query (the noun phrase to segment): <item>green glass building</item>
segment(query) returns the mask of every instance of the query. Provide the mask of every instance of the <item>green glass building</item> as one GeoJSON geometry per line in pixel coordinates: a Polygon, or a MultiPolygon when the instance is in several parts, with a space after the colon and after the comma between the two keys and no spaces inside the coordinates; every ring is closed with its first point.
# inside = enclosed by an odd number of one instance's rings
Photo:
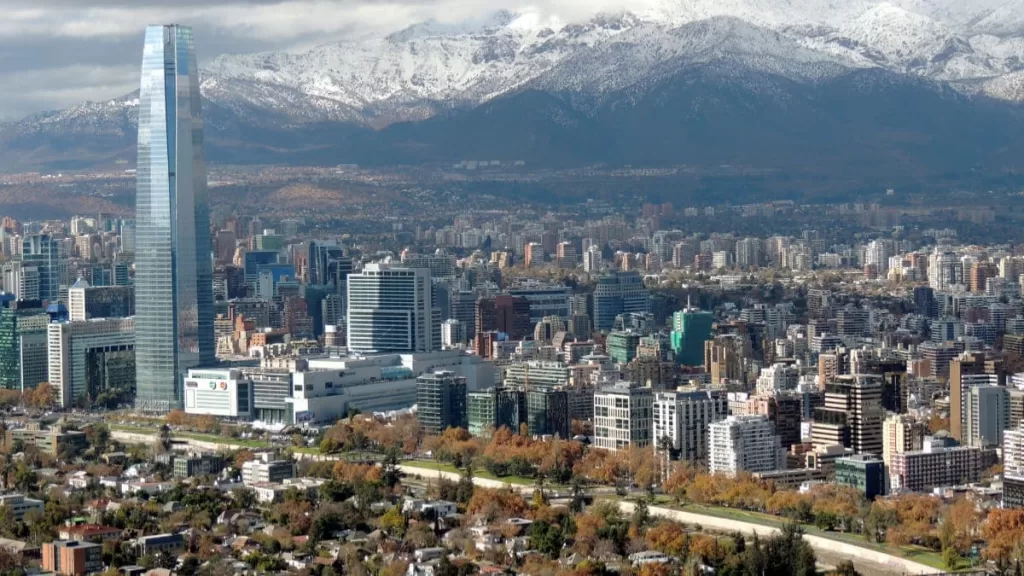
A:
{"type": "Polygon", "coordinates": [[[857,454],[848,457],[840,458],[835,461],[835,479],[837,484],[856,488],[864,494],[868,501],[872,501],[878,496],[886,494],[885,467],[883,460],[873,455],[867,454],[857,454]]]}
{"type": "Polygon", "coordinates": [[[607,341],[608,353],[614,362],[621,364],[627,364],[635,358],[640,342],[641,334],[630,331],[614,331],[608,334],[607,341]]]}
{"type": "Polygon", "coordinates": [[[711,336],[714,319],[713,313],[692,308],[688,308],[683,310],[675,312],[673,316],[673,329],[671,333],[671,346],[675,361],[678,365],[693,366],[704,365],[704,344],[711,336]]]}
{"type": "Polygon", "coordinates": [[[498,388],[492,388],[487,390],[467,393],[468,430],[472,436],[488,437],[491,431],[506,427],[515,433],[519,432],[521,424],[527,421],[526,394],[521,390],[498,388]]]}
{"type": "Polygon", "coordinates": [[[562,438],[571,438],[571,423],[568,393],[564,390],[537,389],[531,390],[526,394],[529,432],[532,435],[556,435],[562,438]]]}
{"type": "Polygon", "coordinates": [[[31,389],[48,379],[47,326],[49,318],[39,301],[17,301],[7,303],[6,307],[0,307],[0,384],[3,388],[17,390],[31,389]]]}

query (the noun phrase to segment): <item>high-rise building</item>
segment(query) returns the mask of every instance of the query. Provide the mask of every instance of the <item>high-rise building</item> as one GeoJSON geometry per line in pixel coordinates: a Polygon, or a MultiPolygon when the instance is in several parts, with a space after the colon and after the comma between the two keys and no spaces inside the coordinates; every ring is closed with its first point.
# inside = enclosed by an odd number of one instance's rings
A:
{"type": "Polygon", "coordinates": [[[1024,508],[1024,428],[1018,427],[1005,431],[1002,444],[1004,469],[1003,480],[1003,508],[1024,508]]]}
{"type": "Polygon", "coordinates": [[[1003,434],[1010,426],[1010,411],[1009,392],[1005,386],[983,385],[972,387],[965,395],[966,403],[964,412],[966,418],[963,431],[965,435],[963,444],[983,448],[998,447],[1002,441],[1003,434]]]}
{"type": "Polygon", "coordinates": [[[215,361],[211,242],[199,77],[191,29],[180,25],[148,26],[144,46],[139,103],[136,217],[137,232],[136,271],[137,308],[136,323],[137,391],[136,406],[142,410],[164,412],[181,406],[183,376],[188,369],[215,361]]]}
{"type": "Polygon", "coordinates": [[[95,318],[121,318],[135,315],[135,305],[134,288],[130,286],[104,286],[100,287],[92,286],[83,279],[79,279],[68,291],[68,304],[69,320],[74,321],[83,321],[95,318]]]}
{"type": "Polygon", "coordinates": [[[729,416],[727,395],[716,391],[701,390],[689,392],[656,392],[653,401],[653,433],[652,442],[656,450],[669,449],[672,457],[687,461],[706,462],[709,452],[709,441],[708,437],[710,424],[724,419],[729,416]]]}
{"type": "Polygon", "coordinates": [[[920,451],[923,447],[923,440],[927,430],[925,425],[906,415],[891,415],[883,422],[883,461],[887,468],[891,466],[895,455],[907,452],[920,451]]]}
{"type": "Polygon", "coordinates": [[[467,428],[467,378],[445,371],[440,371],[435,373],[422,375],[417,378],[417,408],[419,421],[425,433],[432,434],[440,434],[449,428],[467,428]]]}
{"type": "Polygon", "coordinates": [[[769,393],[757,394],[748,398],[748,409],[750,414],[765,415],[774,426],[776,434],[779,438],[784,450],[789,450],[793,446],[801,443],[801,428],[803,409],[804,395],[793,391],[776,391],[769,393]]]}
{"type": "Polygon", "coordinates": [[[575,245],[571,242],[565,241],[567,242],[562,242],[557,245],[556,255],[557,263],[560,268],[575,268],[577,264],[578,256],[575,245]]]}
{"type": "Polygon", "coordinates": [[[613,451],[627,449],[631,446],[642,447],[648,446],[652,443],[653,397],[651,389],[633,387],[627,382],[621,382],[615,385],[604,388],[594,394],[594,446],[613,451]]]}
{"type": "Polygon", "coordinates": [[[349,275],[347,315],[348,346],[350,350],[365,353],[398,352],[428,352],[440,349],[440,320],[435,327],[431,295],[432,284],[429,270],[420,268],[392,268],[383,264],[368,264],[361,273],[349,275]]]}
{"type": "Polygon", "coordinates": [[[101,318],[84,321],[51,323],[47,325],[49,383],[54,387],[57,404],[64,408],[80,405],[93,405],[99,396],[105,392],[123,397],[136,387],[135,318],[101,318]]]}
{"type": "Polygon", "coordinates": [[[524,249],[524,265],[528,268],[539,266],[544,263],[544,249],[541,243],[532,242],[527,244],[524,249]]]}
{"type": "Polygon", "coordinates": [[[623,331],[613,331],[608,334],[606,347],[609,355],[614,362],[625,365],[633,361],[637,354],[637,350],[640,343],[641,337],[640,333],[629,330],[623,331]]]}
{"type": "Polygon", "coordinates": [[[39,268],[19,261],[4,262],[3,269],[3,287],[6,292],[13,295],[18,300],[41,300],[41,281],[39,268]]]}
{"type": "Polygon", "coordinates": [[[527,299],[530,306],[530,322],[533,327],[547,316],[556,316],[564,321],[568,321],[570,316],[570,305],[571,289],[562,285],[551,285],[533,282],[517,284],[509,290],[509,294],[514,297],[527,299]]]}
{"type": "Polygon", "coordinates": [[[643,280],[637,272],[614,272],[599,279],[593,295],[594,325],[595,330],[605,332],[613,329],[616,317],[620,314],[638,312],[649,312],[650,306],[650,300],[648,290],[644,285],[643,280]]]}
{"type": "Polygon", "coordinates": [[[39,276],[39,299],[46,301],[56,301],[59,295],[62,276],[66,274],[66,260],[61,257],[59,241],[51,236],[43,234],[33,234],[24,236],[22,251],[22,262],[27,266],[37,268],[39,276]]]}
{"type": "Polygon", "coordinates": [[[456,348],[465,344],[468,338],[465,325],[459,320],[450,318],[442,323],[441,330],[442,347],[446,349],[456,348]]]}
{"type": "Polygon", "coordinates": [[[890,483],[893,491],[900,490],[919,492],[929,491],[937,487],[942,487],[964,485],[979,481],[983,468],[983,451],[976,447],[948,447],[926,440],[922,451],[908,452],[895,455],[890,470],[890,483]]]}
{"type": "Polygon", "coordinates": [[[0,308],[0,385],[4,388],[24,391],[48,380],[47,361],[47,326],[49,319],[39,300],[29,301],[12,301],[2,301],[0,308]]]}
{"type": "Polygon", "coordinates": [[[785,460],[785,454],[781,447],[779,439],[775,434],[773,426],[767,417],[759,415],[732,416],[709,425],[709,469],[712,474],[722,474],[733,476],[745,472],[768,472],[783,469],[785,460]]]}
{"type": "Polygon", "coordinates": [[[710,338],[714,320],[714,315],[710,312],[703,311],[690,307],[674,313],[673,318],[671,337],[671,345],[677,364],[689,366],[698,366],[704,363],[704,343],[710,338]]]}
{"type": "Polygon", "coordinates": [[[476,301],[476,333],[482,333],[495,331],[508,334],[511,340],[520,340],[529,336],[532,332],[534,325],[531,321],[530,302],[525,298],[506,296],[497,296],[490,298],[481,298],[476,301]]]}
{"type": "Polygon", "coordinates": [[[601,268],[602,256],[600,247],[596,246],[591,246],[583,253],[583,265],[585,273],[593,273],[598,272],[601,268]]]}
{"type": "Polygon", "coordinates": [[[504,427],[515,433],[519,432],[521,424],[527,423],[527,405],[526,394],[523,390],[499,388],[492,388],[483,391],[471,392],[467,393],[468,431],[474,436],[487,436],[491,430],[497,430],[504,427]]]}
{"type": "Polygon", "coordinates": [[[1005,383],[1005,377],[1001,372],[1001,367],[995,363],[986,361],[984,353],[966,353],[950,362],[949,372],[950,394],[950,433],[953,438],[962,443],[966,442],[968,435],[965,430],[967,419],[967,397],[972,387],[988,385],[998,386],[1005,383]]]}
{"type": "Polygon", "coordinates": [[[877,496],[886,494],[886,484],[885,463],[875,455],[865,454],[857,454],[835,460],[835,478],[838,485],[853,487],[861,491],[869,502],[874,500],[877,496]]]}
{"type": "Polygon", "coordinates": [[[557,436],[564,439],[571,437],[571,422],[569,393],[564,389],[539,388],[526,391],[527,421],[529,435],[546,435],[557,436]]]}
{"type": "Polygon", "coordinates": [[[881,401],[883,388],[881,377],[862,375],[840,376],[835,382],[826,384],[824,406],[815,410],[812,428],[812,438],[815,448],[821,450],[838,445],[853,449],[857,454],[880,454],[883,450],[882,434],[884,413],[881,401]]]}

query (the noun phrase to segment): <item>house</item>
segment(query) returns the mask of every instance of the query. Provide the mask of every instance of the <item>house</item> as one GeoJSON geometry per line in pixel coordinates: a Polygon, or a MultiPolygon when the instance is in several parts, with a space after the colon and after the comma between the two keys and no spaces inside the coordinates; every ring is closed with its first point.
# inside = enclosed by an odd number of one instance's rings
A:
{"type": "Polygon", "coordinates": [[[670,558],[663,553],[651,550],[638,552],[630,555],[628,558],[634,567],[638,567],[647,564],[665,564],[670,562],[670,558]]]}
{"type": "Polygon", "coordinates": [[[139,537],[133,541],[139,556],[154,555],[165,551],[173,554],[177,554],[184,550],[185,544],[185,538],[180,534],[161,534],[159,535],[147,536],[139,537]]]}
{"type": "Polygon", "coordinates": [[[457,505],[453,502],[441,500],[433,501],[427,501],[416,499],[407,499],[403,504],[402,512],[407,514],[414,512],[422,514],[432,514],[436,517],[441,518],[451,516],[457,513],[457,505]]]}
{"type": "Polygon", "coordinates": [[[157,482],[134,481],[130,482],[126,482],[121,485],[121,491],[123,495],[132,495],[144,492],[150,495],[155,495],[170,490],[174,488],[174,484],[170,482],[157,482]]]}
{"type": "Polygon", "coordinates": [[[120,539],[123,535],[123,531],[117,528],[95,524],[80,524],[78,525],[61,527],[58,531],[58,535],[61,540],[75,540],[87,542],[102,542],[108,540],[115,540],[120,539]]]}
{"type": "Polygon", "coordinates": [[[440,558],[445,555],[446,551],[443,547],[431,547],[429,548],[422,548],[414,551],[414,558],[417,563],[429,562],[440,558]]]}
{"type": "Polygon", "coordinates": [[[67,479],[67,483],[69,487],[80,490],[83,490],[87,488],[93,483],[94,479],[91,474],[85,471],[78,471],[71,474],[67,479]]]}

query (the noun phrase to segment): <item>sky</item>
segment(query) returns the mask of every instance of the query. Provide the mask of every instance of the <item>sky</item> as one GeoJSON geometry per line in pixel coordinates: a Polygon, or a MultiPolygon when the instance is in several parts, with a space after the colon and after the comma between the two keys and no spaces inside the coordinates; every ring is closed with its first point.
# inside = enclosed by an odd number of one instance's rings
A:
{"type": "Polygon", "coordinates": [[[14,120],[36,112],[59,109],[87,100],[99,101],[125,95],[137,89],[143,32],[147,24],[179,23],[193,25],[200,64],[221,54],[303,49],[330,42],[389,33],[432,18],[444,22],[458,22],[481,18],[499,9],[536,12],[543,17],[572,21],[600,11],[615,10],[653,0],[92,0],[0,0],[0,120],[14,120]]]}

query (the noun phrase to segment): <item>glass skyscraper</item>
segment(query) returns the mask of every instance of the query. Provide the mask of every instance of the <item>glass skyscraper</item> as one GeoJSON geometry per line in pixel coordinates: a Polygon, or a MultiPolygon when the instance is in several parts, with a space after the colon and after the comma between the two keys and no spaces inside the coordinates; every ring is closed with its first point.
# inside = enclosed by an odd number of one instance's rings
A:
{"type": "Polygon", "coordinates": [[[139,103],[136,216],[136,333],[137,407],[142,410],[162,412],[181,407],[183,374],[190,368],[214,362],[212,273],[207,186],[204,158],[204,139],[197,65],[191,29],[182,25],[148,26],[145,37],[139,103]]]}

